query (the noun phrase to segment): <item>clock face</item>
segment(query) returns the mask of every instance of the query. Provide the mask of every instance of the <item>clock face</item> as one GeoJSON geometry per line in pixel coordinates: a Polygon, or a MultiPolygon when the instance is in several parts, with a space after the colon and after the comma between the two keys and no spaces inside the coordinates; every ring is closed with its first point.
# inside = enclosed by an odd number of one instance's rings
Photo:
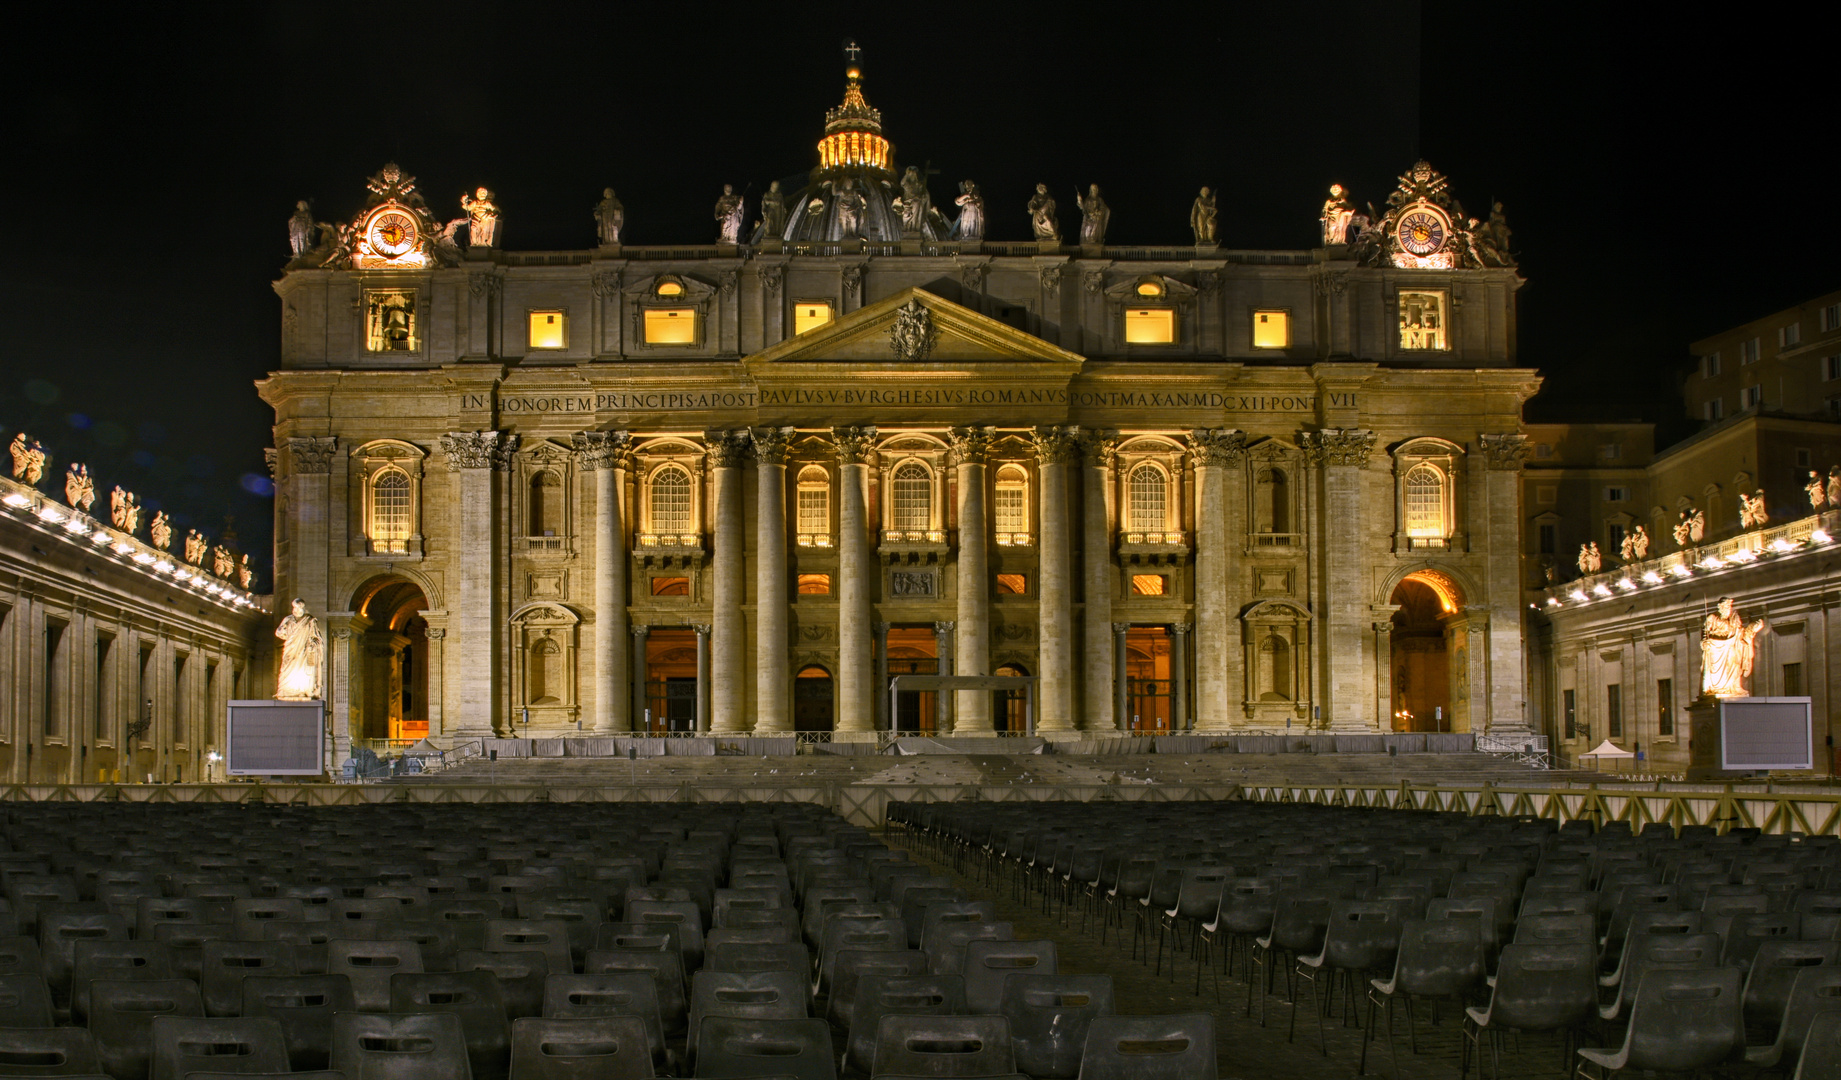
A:
{"type": "Polygon", "coordinates": [[[389,210],[374,216],[367,230],[366,237],[373,250],[381,255],[392,258],[409,252],[416,246],[418,239],[418,230],[413,217],[399,210],[389,210]]]}
{"type": "Polygon", "coordinates": [[[1424,257],[1436,253],[1445,245],[1449,229],[1442,216],[1424,208],[1413,208],[1401,217],[1397,230],[1397,239],[1401,249],[1415,256],[1424,257]]]}

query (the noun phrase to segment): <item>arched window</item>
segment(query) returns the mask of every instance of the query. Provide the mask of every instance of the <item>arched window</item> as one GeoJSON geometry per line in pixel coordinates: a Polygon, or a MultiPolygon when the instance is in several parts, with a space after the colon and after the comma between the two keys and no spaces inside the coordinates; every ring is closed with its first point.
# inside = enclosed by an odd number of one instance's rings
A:
{"type": "Polygon", "coordinates": [[[1030,542],[1028,509],[1029,498],[1027,473],[1021,465],[1007,464],[1000,467],[997,473],[994,492],[993,519],[996,542],[1001,545],[1026,545],[1030,542]]]}
{"type": "Polygon", "coordinates": [[[1263,534],[1287,534],[1291,532],[1289,525],[1289,489],[1287,473],[1279,468],[1261,468],[1257,474],[1255,511],[1256,519],[1256,532],[1263,534]]]}
{"type": "Polygon", "coordinates": [[[1422,463],[1412,467],[1405,476],[1403,486],[1406,532],[1409,538],[1441,538],[1447,535],[1445,508],[1445,478],[1437,468],[1428,464],[1422,463]]]}
{"type": "Polygon", "coordinates": [[[1126,529],[1131,532],[1161,532],[1166,528],[1169,497],[1167,476],[1162,469],[1152,463],[1142,463],[1129,474],[1129,497],[1126,529]]]}
{"type": "Polygon", "coordinates": [[[908,461],[897,467],[892,477],[893,495],[893,529],[902,532],[926,532],[932,527],[932,500],[933,486],[931,474],[925,465],[917,461],[908,461]]]}
{"type": "Polygon", "coordinates": [[[829,477],[823,466],[807,465],[799,472],[797,487],[797,541],[800,546],[815,547],[830,547],[829,477]]]}
{"type": "Polygon", "coordinates": [[[683,535],[691,533],[694,526],[692,510],[692,486],[689,471],[675,464],[667,464],[654,471],[649,482],[649,532],[658,535],[683,535]]]}
{"type": "Polygon", "coordinates": [[[529,537],[554,537],[562,534],[562,491],[560,478],[553,472],[546,470],[535,473],[530,479],[529,490],[529,537]]]}
{"type": "Polygon", "coordinates": [[[372,551],[378,553],[406,553],[413,526],[412,491],[410,477],[401,470],[393,467],[380,470],[372,477],[370,493],[369,536],[372,551]]]}

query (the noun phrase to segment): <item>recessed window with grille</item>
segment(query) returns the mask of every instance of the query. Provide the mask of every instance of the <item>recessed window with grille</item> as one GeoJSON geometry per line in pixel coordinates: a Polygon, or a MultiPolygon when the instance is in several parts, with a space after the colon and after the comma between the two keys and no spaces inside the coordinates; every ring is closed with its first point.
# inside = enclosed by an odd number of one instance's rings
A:
{"type": "Polygon", "coordinates": [[[1168,479],[1163,470],[1153,464],[1145,463],[1137,466],[1131,473],[1129,479],[1129,494],[1128,531],[1135,533],[1148,532],[1162,533],[1167,523],[1168,493],[1168,479]]]}
{"type": "Polygon", "coordinates": [[[654,472],[650,480],[649,517],[650,532],[656,535],[678,536],[690,533],[693,528],[690,473],[678,465],[664,465],[654,472]]]}
{"type": "Polygon", "coordinates": [[[816,465],[809,465],[800,470],[797,488],[797,544],[806,547],[829,547],[831,542],[829,530],[829,478],[824,468],[816,465]]]}
{"type": "Polygon", "coordinates": [[[996,543],[1006,546],[1024,546],[1030,543],[1028,512],[1028,487],[1027,474],[1021,466],[1007,463],[998,470],[994,491],[994,530],[996,543]]]}
{"type": "Polygon", "coordinates": [[[1445,480],[1438,468],[1422,462],[1409,470],[1403,484],[1406,524],[1406,532],[1409,538],[1437,539],[1446,536],[1445,507],[1445,480]]]}
{"type": "Polygon", "coordinates": [[[925,533],[931,526],[932,494],[932,478],[926,466],[917,461],[909,461],[899,466],[893,476],[893,529],[906,533],[925,533]]]}
{"type": "Polygon", "coordinates": [[[1673,681],[1669,678],[1657,680],[1657,701],[1658,705],[1657,726],[1657,735],[1661,737],[1670,737],[1674,735],[1673,692],[1673,681]]]}
{"type": "Polygon", "coordinates": [[[1607,736],[1612,739],[1623,738],[1621,684],[1611,684],[1606,687],[1606,704],[1607,736]]]}
{"type": "Polygon", "coordinates": [[[413,528],[412,495],[411,482],[407,474],[397,468],[387,468],[376,473],[371,482],[370,545],[373,553],[405,553],[413,528]]]}
{"type": "Polygon", "coordinates": [[[43,733],[48,736],[61,736],[64,705],[68,685],[63,677],[64,659],[62,647],[66,636],[67,624],[47,618],[44,631],[43,733]]]}
{"type": "Polygon", "coordinates": [[[1446,309],[1446,294],[1442,291],[1401,291],[1398,297],[1400,347],[1404,350],[1443,350],[1448,348],[1446,309]]]}
{"type": "Polygon", "coordinates": [[[551,470],[542,470],[532,475],[529,486],[529,537],[546,543],[533,543],[531,547],[561,548],[563,504],[561,479],[551,470]]]}

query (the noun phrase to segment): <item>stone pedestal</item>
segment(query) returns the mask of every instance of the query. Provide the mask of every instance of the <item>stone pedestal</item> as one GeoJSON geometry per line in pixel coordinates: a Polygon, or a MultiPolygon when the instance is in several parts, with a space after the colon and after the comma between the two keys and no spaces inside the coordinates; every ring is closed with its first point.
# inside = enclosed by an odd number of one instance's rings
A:
{"type": "Polygon", "coordinates": [[[1748,771],[1729,771],[1721,768],[1722,744],[1719,719],[1720,699],[1703,695],[1686,707],[1689,742],[1689,766],[1686,776],[1688,781],[1734,781],[1754,778],[1755,774],[1748,771]]]}

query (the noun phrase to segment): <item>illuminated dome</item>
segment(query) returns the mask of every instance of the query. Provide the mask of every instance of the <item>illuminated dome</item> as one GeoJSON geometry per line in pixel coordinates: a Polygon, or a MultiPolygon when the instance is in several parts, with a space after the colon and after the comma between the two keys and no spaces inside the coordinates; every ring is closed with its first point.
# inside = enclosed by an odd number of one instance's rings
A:
{"type": "Polygon", "coordinates": [[[845,170],[853,172],[874,172],[886,177],[893,175],[892,145],[881,135],[880,112],[868,104],[862,92],[861,70],[853,63],[846,72],[847,83],[842,104],[826,113],[825,135],[817,144],[820,171],[827,172],[845,170]]]}

